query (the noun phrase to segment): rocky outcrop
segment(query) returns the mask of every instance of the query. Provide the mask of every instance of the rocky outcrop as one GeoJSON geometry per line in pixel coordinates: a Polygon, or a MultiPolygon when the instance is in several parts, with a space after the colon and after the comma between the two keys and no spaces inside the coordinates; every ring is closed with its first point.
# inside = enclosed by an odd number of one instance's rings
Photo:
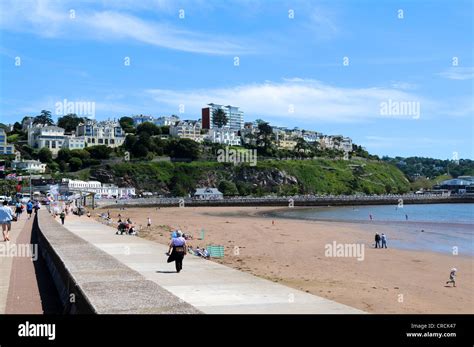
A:
{"type": "Polygon", "coordinates": [[[284,171],[275,168],[267,169],[259,169],[252,167],[242,167],[236,174],[233,181],[240,181],[252,184],[254,186],[258,186],[264,188],[271,188],[276,186],[287,185],[298,185],[299,183],[297,178],[288,174],[284,171]]]}

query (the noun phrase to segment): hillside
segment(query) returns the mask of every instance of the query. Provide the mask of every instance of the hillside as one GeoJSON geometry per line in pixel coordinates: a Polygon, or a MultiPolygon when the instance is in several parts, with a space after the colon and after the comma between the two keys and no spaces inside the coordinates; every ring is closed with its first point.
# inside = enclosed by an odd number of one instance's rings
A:
{"type": "Polygon", "coordinates": [[[227,195],[255,195],[259,196],[270,194],[284,195],[303,194],[350,194],[363,193],[368,194],[403,193],[410,190],[409,182],[397,167],[383,162],[330,160],[297,160],[279,161],[275,160],[259,161],[257,165],[253,167],[246,164],[236,166],[226,163],[196,161],[189,163],[157,162],[127,162],[112,164],[91,168],[89,175],[90,179],[96,179],[104,183],[115,183],[119,185],[134,185],[138,190],[156,192],[165,195],[183,196],[193,192],[198,187],[210,186],[217,187],[227,195]]]}

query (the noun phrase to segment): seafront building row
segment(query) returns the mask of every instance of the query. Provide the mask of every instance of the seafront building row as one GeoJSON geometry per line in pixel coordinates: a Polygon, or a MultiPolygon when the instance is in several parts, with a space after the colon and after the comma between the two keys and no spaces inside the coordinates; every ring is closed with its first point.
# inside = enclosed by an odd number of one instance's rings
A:
{"type": "MultiPolygon", "coordinates": [[[[165,126],[169,127],[169,134],[161,135],[163,137],[172,137],[190,139],[199,143],[206,141],[228,146],[255,145],[259,130],[257,122],[244,122],[244,113],[237,106],[225,105],[211,103],[201,109],[201,118],[197,120],[183,120],[176,115],[157,117],[146,115],[137,115],[132,117],[135,127],[148,122],[161,127],[165,126]],[[227,116],[227,123],[220,127],[216,127],[213,116],[219,109],[227,116]]],[[[88,146],[104,145],[112,148],[119,147],[123,144],[127,135],[117,119],[110,119],[103,121],[88,119],[77,125],[76,129],[70,132],[56,125],[35,124],[34,117],[25,117],[22,123],[22,128],[27,134],[27,144],[35,149],[49,148],[54,158],[61,149],[83,149],[88,146]]],[[[303,139],[307,143],[318,143],[321,149],[334,149],[344,152],[346,159],[348,153],[352,151],[352,139],[339,135],[325,135],[319,132],[295,128],[291,129],[283,127],[272,126],[276,146],[281,149],[294,150],[299,140],[303,139]]],[[[38,173],[43,173],[45,168],[36,161],[25,161],[17,160],[13,164],[15,168],[38,173]]],[[[14,145],[8,143],[4,129],[0,129],[0,154],[15,154],[14,145]]]]}

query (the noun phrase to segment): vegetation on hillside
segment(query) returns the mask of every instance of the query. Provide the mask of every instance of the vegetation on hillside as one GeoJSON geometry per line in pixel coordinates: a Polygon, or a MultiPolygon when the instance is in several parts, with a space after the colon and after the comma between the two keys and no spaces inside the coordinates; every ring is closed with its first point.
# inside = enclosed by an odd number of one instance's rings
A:
{"type": "Polygon", "coordinates": [[[194,193],[196,188],[208,186],[222,188],[224,195],[254,195],[259,196],[271,194],[278,195],[311,194],[370,194],[405,193],[410,190],[409,182],[397,168],[391,165],[379,162],[332,160],[292,160],[284,161],[268,160],[258,162],[257,166],[253,167],[247,164],[236,165],[225,163],[196,161],[189,163],[157,162],[126,162],[110,165],[104,168],[92,168],[89,174],[95,178],[100,171],[110,172],[108,179],[115,182],[122,180],[132,184],[140,190],[156,192],[162,195],[184,196],[194,193]]]}

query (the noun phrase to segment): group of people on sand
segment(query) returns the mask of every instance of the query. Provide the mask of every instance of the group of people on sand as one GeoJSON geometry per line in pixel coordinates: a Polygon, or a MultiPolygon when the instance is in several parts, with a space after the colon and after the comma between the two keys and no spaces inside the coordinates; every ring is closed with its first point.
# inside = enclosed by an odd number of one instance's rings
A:
{"type": "Polygon", "coordinates": [[[375,238],[375,248],[387,248],[387,238],[385,234],[383,232],[381,235],[377,232],[376,231],[375,238]]]}
{"type": "Polygon", "coordinates": [[[188,253],[192,254],[193,255],[198,256],[203,258],[208,259],[210,258],[210,254],[207,249],[203,248],[200,248],[198,245],[195,249],[191,246],[189,246],[188,249],[188,253]]]}
{"type": "Polygon", "coordinates": [[[125,219],[124,222],[121,218],[121,214],[119,214],[118,217],[119,218],[117,222],[117,230],[116,234],[119,235],[124,235],[122,234],[131,235],[137,235],[138,233],[135,227],[130,218],[125,219]]]}

